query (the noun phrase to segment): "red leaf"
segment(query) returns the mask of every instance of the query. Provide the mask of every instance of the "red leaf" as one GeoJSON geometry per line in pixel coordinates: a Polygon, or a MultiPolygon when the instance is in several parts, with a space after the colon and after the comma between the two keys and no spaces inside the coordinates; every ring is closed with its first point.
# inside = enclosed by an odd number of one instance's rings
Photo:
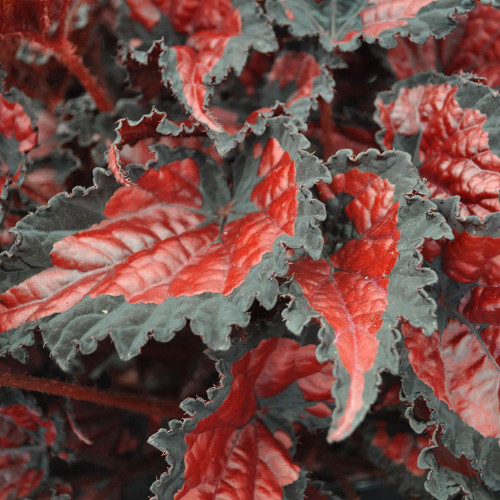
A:
{"type": "Polygon", "coordinates": [[[477,284],[471,291],[466,303],[462,304],[465,316],[473,322],[482,323],[489,323],[493,325],[500,325],[500,240],[496,238],[483,236],[476,236],[465,231],[461,233],[455,233],[455,240],[444,245],[442,253],[443,270],[449,277],[458,282],[465,283],[477,284]]]}
{"type": "Polygon", "coordinates": [[[0,133],[7,138],[15,138],[19,144],[19,151],[26,152],[35,147],[37,142],[37,134],[33,129],[32,123],[30,118],[19,103],[9,101],[0,94],[0,112],[2,119],[0,126],[0,133]]]}
{"type": "MultiPolygon", "coordinates": [[[[45,429],[44,439],[48,447],[54,443],[56,436],[56,430],[52,421],[48,420],[42,420],[39,413],[35,410],[26,406],[19,404],[0,408],[0,414],[5,417],[9,417],[17,427],[12,429],[8,436],[4,436],[2,439],[2,446],[7,447],[18,447],[21,443],[15,437],[17,429],[21,432],[28,431],[36,431],[40,428],[45,429]],[[12,444],[12,439],[16,440],[14,444],[12,444]]],[[[27,437],[23,435],[23,442],[27,437]]]]}
{"type": "Polygon", "coordinates": [[[31,461],[29,453],[20,453],[8,454],[0,453],[0,500],[9,500],[13,498],[25,498],[37,488],[43,478],[44,472],[32,468],[28,468],[31,461]]]}
{"type": "Polygon", "coordinates": [[[216,132],[222,132],[223,128],[213,119],[205,108],[208,99],[207,94],[207,86],[204,79],[210,75],[215,66],[223,56],[226,46],[230,39],[241,34],[242,24],[238,9],[232,9],[224,18],[217,30],[206,30],[195,33],[189,38],[187,46],[176,46],[172,47],[176,55],[178,77],[182,80],[182,87],[186,103],[195,119],[205,124],[216,132]]]}
{"type": "Polygon", "coordinates": [[[161,14],[168,15],[170,14],[171,0],[125,0],[130,9],[130,17],[134,20],[139,22],[145,26],[149,31],[161,20],[161,14]]]}
{"type": "Polygon", "coordinates": [[[301,346],[298,342],[287,339],[272,338],[261,342],[259,346],[233,365],[232,371],[233,375],[245,374],[251,380],[256,399],[275,396],[283,391],[293,382],[297,382],[306,401],[327,401],[331,399],[331,387],[333,380],[330,363],[319,363],[315,356],[316,346],[312,345],[301,346]]]}
{"type": "Polygon", "coordinates": [[[387,294],[388,276],[395,264],[398,254],[397,248],[400,235],[397,226],[398,203],[393,203],[394,188],[388,181],[370,172],[362,172],[355,168],[345,174],[340,174],[334,177],[331,190],[336,193],[344,192],[354,197],[344,210],[361,237],[349,241],[327,259],[315,261],[309,258],[303,258],[292,264],[291,269],[295,281],[299,283],[312,309],[320,313],[335,332],[335,343],[338,359],[349,375],[350,387],[344,410],[329,438],[339,440],[351,431],[354,418],[364,407],[363,393],[367,374],[374,366],[379,346],[377,334],[382,325],[384,312],[387,306],[387,294]]]}
{"type": "Polygon", "coordinates": [[[296,37],[318,37],[321,44],[326,50],[331,51],[337,46],[342,50],[352,50],[359,47],[362,38],[370,43],[376,42],[385,47],[392,47],[396,44],[395,39],[397,35],[410,36],[413,42],[424,43],[431,35],[440,38],[448,34],[455,25],[453,19],[458,11],[463,12],[473,9],[471,2],[461,1],[451,3],[446,0],[366,0],[340,3],[317,0],[283,0],[277,1],[267,0],[265,4],[266,11],[276,24],[290,27],[289,32],[296,37]]]}
{"type": "Polygon", "coordinates": [[[213,85],[221,82],[232,68],[239,75],[246,61],[251,46],[260,52],[270,52],[277,48],[274,33],[262,14],[260,7],[241,0],[212,0],[208,2],[195,2],[184,11],[185,3],[179,9],[184,14],[175,18],[184,31],[190,34],[185,44],[167,48],[160,58],[160,66],[163,70],[163,81],[169,83],[173,91],[193,117],[215,133],[223,133],[224,129],[207,108],[209,98],[213,91],[213,85]]]}
{"type": "Polygon", "coordinates": [[[403,325],[404,342],[409,352],[409,361],[417,376],[432,389],[436,398],[446,403],[451,410],[458,414],[465,423],[486,437],[500,438],[500,410],[499,406],[500,388],[499,366],[500,358],[495,339],[500,333],[499,327],[491,326],[479,334],[472,333],[467,325],[461,325],[457,320],[450,320],[442,334],[436,331],[431,337],[425,337],[420,330],[408,325],[403,325]],[[481,343],[478,336],[482,339],[481,343]]]}
{"type": "Polygon", "coordinates": [[[131,18],[141,23],[150,31],[160,20],[162,14],[167,17],[172,25],[178,32],[188,34],[198,31],[216,28],[221,23],[224,18],[232,9],[231,0],[179,0],[175,1],[169,0],[127,0],[131,11],[130,14],[131,18]]]}
{"type": "Polygon", "coordinates": [[[289,96],[286,103],[289,108],[295,102],[304,97],[310,97],[313,93],[314,80],[322,74],[320,65],[313,55],[303,52],[290,51],[277,58],[274,62],[269,75],[269,82],[277,81],[281,90],[296,80],[296,85],[297,89],[293,94],[289,96]]]}
{"type": "Polygon", "coordinates": [[[199,498],[214,499],[220,496],[236,496],[243,499],[251,499],[281,497],[283,486],[293,483],[299,476],[300,468],[291,461],[288,450],[290,443],[280,440],[281,434],[273,436],[260,420],[253,418],[257,408],[256,398],[252,396],[252,384],[244,375],[235,376],[230,394],[218,411],[198,424],[195,430],[185,436],[188,447],[185,457],[186,469],[184,487],[174,496],[175,500],[183,498],[199,498]],[[207,464],[207,453],[211,458],[207,464]]]}
{"type": "Polygon", "coordinates": [[[429,84],[408,88],[400,88],[396,98],[388,104],[379,99],[377,103],[381,121],[386,130],[383,140],[384,146],[389,149],[393,147],[396,135],[407,136],[421,135],[418,150],[418,158],[421,163],[420,175],[425,178],[433,196],[440,198],[445,198],[451,195],[461,195],[463,215],[472,214],[483,217],[500,209],[498,194],[500,187],[500,158],[490,150],[488,133],[483,129],[487,116],[476,109],[462,109],[455,97],[458,87],[447,84],[429,84]]]}
{"type": "Polygon", "coordinates": [[[298,342],[284,338],[272,338],[263,341],[231,366],[233,379],[230,393],[222,404],[214,413],[200,421],[185,437],[188,449],[185,455],[184,487],[174,496],[176,500],[183,498],[218,498],[225,495],[232,497],[236,495],[245,500],[269,498],[281,498],[283,494],[282,488],[298,479],[300,468],[291,461],[289,450],[293,442],[286,432],[279,430],[272,434],[261,419],[269,411],[259,403],[260,398],[270,398],[279,394],[292,384],[297,383],[306,402],[325,402],[331,400],[330,392],[332,381],[331,363],[319,363],[316,359],[314,345],[301,346],[298,342]],[[207,454],[212,458],[207,463],[207,454]]]}
{"type": "MultiPolygon", "coordinates": [[[[260,263],[263,255],[272,251],[274,242],[281,235],[293,235],[298,204],[295,163],[277,140],[271,139],[266,142],[258,174],[261,179],[251,193],[251,200],[258,210],[221,225],[201,214],[202,196],[199,190],[200,177],[198,164],[189,158],[164,165],[160,170],[148,170],[135,186],[119,188],[111,197],[104,208],[105,220],[87,230],[67,237],[55,244],[50,255],[53,266],[4,293],[0,298],[0,315],[4,329],[14,328],[26,322],[67,310],[87,296],[94,297],[101,295],[124,296],[129,303],[142,302],[160,304],[170,297],[189,296],[210,292],[228,295],[243,283],[251,268],[260,263]]],[[[225,208],[230,215],[232,205],[225,208]]]]}
{"type": "MultiPolygon", "coordinates": [[[[198,126],[197,122],[190,118],[177,123],[169,120],[166,113],[159,112],[153,107],[152,111],[148,114],[143,116],[139,122],[133,123],[126,119],[120,120],[116,129],[117,137],[109,149],[108,156],[108,166],[117,181],[121,184],[128,186],[132,185],[123,170],[120,159],[120,150],[125,147],[131,145],[135,145],[140,141],[147,139],[156,139],[157,143],[163,141],[173,148],[178,144],[168,144],[168,142],[185,136],[189,139],[195,139],[195,134],[198,130],[198,126]],[[165,125],[170,128],[168,137],[157,130],[160,125],[165,125]]],[[[134,158],[135,162],[146,164],[145,158],[150,159],[152,152],[147,148],[143,142],[138,143],[144,147],[135,153],[140,153],[138,158],[134,158]]]]}
{"type": "Polygon", "coordinates": [[[332,100],[334,82],[330,75],[329,67],[339,63],[335,60],[325,60],[324,54],[291,50],[280,52],[273,57],[254,52],[239,78],[246,91],[246,95],[226,98],[222,95],[217,96],[217,106],[210,106],[211,114],[223,128],[225,133],[216,137],[218,150],[222,153],[232,148],[253,128],[258,128],[257,124],[263,117],[283,114],[290,115],[299,120],[306,121],[312,108],[320,98],[328,102],[332,100]],[[244,113],[235,112],[236,104],[240,105],[240,109],[245,109],[244,113]],[[254,109],[250,114],[246,109],[254,109]]]}
{"type": "Polygon", "coordinates": [[[365,36],[374,38],[380,35],[384,31],[399,27],[406,26],[409,18],[415,18],[420,10],[424,7],[434,2],[436,0],[374,0],[371,5],[359,13],[363,25],[362,29],[349,31],[339,43],[345,43],[357,37],[361,34],[365,36]]]}
{"type": "Polygon", "coordinates": [[[21,104],[7,100],[4,96],[0,94],[0,114],[2,118],[0,125],[0,134],[8,139],[12,139],[16,141],[15,145],[10,146],[7,142],[2,145],[0,168],[0,191],[2,198],[7,192],[1,193],[9,183],[20,181],[22,176],[24,163],[22,154],[26,153],[35,147],[37,143],[37,134],[33,129],[31,119],[24,110],[21,104]]]}
{"type": "Polygon", "coordinates": [[[500,40],[497,35],[500,25],[500,11],[492,6],[477,2],[474,10],[460,21],[460,26],[453,31],[447,38],[437,41],[431,38],[424,45],[417,45],[406,39],[399,40],[397,47],[388,51],[388,58],[399,79],[404,79],[415,73],[427,70],[438,70],[448,74],[464,72],[472,72],[486,79],[486,83],[492,87],[497,87],[500,83],[499,71],[500,67],[500,60],[498,56],[500,48],[500,40]]]}

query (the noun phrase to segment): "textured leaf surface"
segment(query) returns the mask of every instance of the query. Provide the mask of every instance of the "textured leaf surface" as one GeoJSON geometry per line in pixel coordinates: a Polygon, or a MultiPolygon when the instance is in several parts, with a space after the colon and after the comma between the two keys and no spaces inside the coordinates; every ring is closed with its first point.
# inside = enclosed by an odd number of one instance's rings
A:
{"type": "Polygon", "coordinates": [[[343,66],[343,62],[337,57],[310,44],[303,47],[302,50],[282,49],[273,56],[253,53],[239,78],[238,84],[233,96],[227,97],[216,91],[211,103],[210,110],[224,131],[217,133],[209,129],[209,134],[214,137],[218,151],[223,156],[238,143],[252,130],[258,130],[265,122],[265,117],[283,113],[292,116],[297,127],[303,129],[312,109],[316,108],[318,99],[322,98],[326,102],[332,102],[334,84],[330,69],[343,66]]]}
{"type": "Polygon", "coordinates": [[[443,499],[452,497],[458,494],[481,500],[494,500],[498,495],[483,483],[477,471],[472,467],[469,459],[463,453],[457,458],[444,446],[441,440],[442,428],[434,424],[429,424],[424,432],[430,437],[429,447],[423,449],[417,464],[424,469],[430,469],[427,475],[425,486],[434,499],[443,499]]]}
{"type": "Polygon", "coordinates": [[[395,36],[410,36],[411,40],[417,43],[424,43],[431,35],[440,39],[447,35],[457,23],[454,19],[457,13],[464,13],[473,8],[474,0],[451,1],[445,0],[420,0],[416,1],[402,0],[361,0],[349,1],[343,0],[335,2],[308,0],[266,0],[266,10],[277,24],[288,26],[292,34],[299,37],[312,36],[319,36],[320,43],[328,50],[338,47],[342,50],[353,50],[359,46],[361,38],[370,43],[377,42],[384,47],[394,47],[396,43],[395,36]]]}
{"type": "Polygon", "coordinates": [[[449,408],[460,416],[464,422],[486,437],[500,438],[500,414],[499,401],[500,379],[498,365],[500,360],[498,356],[496,343],[500,332],[498,328],[490,327],[476,336],[467,326],[461,324],[456,320],[451,320],[441,334],[436,331],[431,338],[424,337],[420,331],[408,325],[403,325],[404,342],[408,350],[409,361],[420,380],[433,389],[435,397],[446,403],[449,408]]]}
{"type": "Polygon", "coordinates": [[[283,487],[293,483],[299,478],[300,468],[291,461],[290,449],[293,445],[293,434],[290,427],[276,427],[278,421],[273,418],[274,399],[282,393],[295,389],[301,396],[304,411],[313,410],[320,402],[324,405],[329,400],[332,380],[330,362],[320,363],[316,360],[314,344],[302,346],[294,340],[283,338],[270,338],[262,341],[239,360],[233,363],[229,371],[229,366],[222,365],[222,373],[228,372],[222,379],[224,386],[218,390],[213,401],[205,403],[200,400],[187,400],[182,407],[194,416],[182,423],[174,420],[170,425],[170,431],[161,430],[150,438],[151,443],[167,453],[167,461],[173,466],[152,488],[160,500],[172,495],[180,474],[184,475],[183,487],[172,498],[216,498],[220,495],[232,496],[237,495],[243,499],[283,498],[283,487]],[[182,457],[178,450],[179,446],[185,448],[184,463],[177,462],[177,457],[182,457]],[[212,457],[209,468],[205,466],[207,454],[212,457]]]}
{"type": "Polygon", "coordinates": [[[409,152],[413,157],[433,196],[443,198],[453,195],[460,195],[462,203],[462,215],[474,214],[483,217],[500,209],[498,194],[500,187],[500,158],[497,154],[498,133],[496,111],[500,105],[500,99],[487,87],[459,77],[446,77],[429,73],[411,78],[395,85],[392,92],[381,94],[377,102],[379,120],[385,129],[379,136],[379,142],[386,148],[397,148],[409,152]]]}
{"type": "MultiPolygon", "coordinates": [[[[418,421],[418,399],[424,397],[431,413],[422,420],[440,422],[439,447],[443,449],[440,455],[450,454],[450,460],[465,461],[486,487],[496,491],[500,489],[500,479],[496,465],[500,457],[500,367],[498,347],[499,326],[498,303],[498,258],[500,250],[499,213],[491,215],[481,220],[477,217],[457,218],[457,199],[448,199],[441,202],[438,206],[454,230],[455,240],[442,244],[440,255],[432,260],[432,266],[439,274],[439,282],[432,286],[438,305],[438,329],[428,338],[422,332],[408,325],[403,325],[404,345],[401,370],[403,377],[403,391],[413,406],[410,416],[418,421]]],[[[477,481],[466,479],[471,475],[458,469],[458,465],[451,468],[456,472],[438,471],[429,481],[431,492],[443,497],[461,485],[468,491],[479,488],[477,481]]],[[[429,464],[444,459],[428,457],[429,464]]]]}
{"type": "Polygon", "coordinates": [[[259,52],[271,52],[277,48],[272,29],[265,20],[260,9],[256,3],[243,0],[233,0],[232,4],[228,2],[211,2],[211,15],[205,18],[203,23],[195,23],[196,31],[191,33],[185,45],[165,47],[159,61],[164,82],[170,85],[174,93],[193,117],[215,132],[223,132],[223,128],[214,118],[206,108],[212,91],[211,85],[220,83],[232,68],[238,75],[244,66],[250,47],[259,52]]]}
{"type": "MultiPolygon", "coordinates": [[[[311,199],[305,186],[311,186],[318,178],[328,174],[313,156],[301,150],[307,145],[285,118],[270,121],[264,136],[249,138],[245,150],[234,162],[232,192],[228,186],[222,168],[209,158],[196,151],[171,152],[164,148],[157,148],[158,166],[145,172],[135,169],[137,184],[132,187],[118,187],[109,177],[98,170],[94,190],[103,197],[98,203],[78,192],[72,196],[62,195],[52,201],[52,209],[60,214],[53,233],[46,225],[41,235],[47,248],[47,255],[35,253],[36,267],[48,267],[0,296],[2,325],[4,330],[16,328],[27,322],[47,318],[44,324],[52,326],[44,338],[63,367],[74,354],[77,342],[86,353],[95,349],[96,339],[103,339],[111,330],[118,352],[126,358],[138,353],[151,331],[158,331],[157,339],[167,341],[190,317],[192,330],[204,336],[207,344],[217,348],[228,347],[229,324],[246,324],[248,317],[245,312],[256,297],[268,308],[275,304],[278,292],[274,276],[286,272],[285,246],[304,247],[317,256],[323,242],[314,221],[322,218],[323,206],[311,199]],[[92,214],[85,229],[76,231],[65,207],[69,203],[85,206],[92,214]],[[146,317],[150,319],[134,336],[133,328],[146,317]],[[65,313],[51,318],[54,313],[65,313]]],[[[33,225],[43,225],[44,210],[32,216],[33,225]]],[[[22,256],[22,245],[13,258],[22,256]]]]}
{"type": "MultiPolygon", "coordinates": [[[[402,294],[408,294],[408,289],[419,290],[433,278],[415,272],[419,261],[413,250],[420,245],[424,236],[421,225],[409,220],[406,211],[414,211],[411,217],[429,217],[426,213],[431,207],[421,200],[410,208],[402,197],[405,192],[411,192],[416,180],[407,156],[396,152],[380,155],[374,149],[355,158],[349,156],[350,151],[342,151],[329,160],[332,175],[330,212],[325,237],[331,254],[315,262],[307,257],[298,260],[291,265],[293,280],[287,294],[292,297],[304,296],[308,305],[300,298],[292,303],[285,315],[291,329],[296,332],[312,316],[319,315],[324,329],[321,335],[323,356],[335,359],[335,374],[339,382],[333,393],[336,403],[329,440],[341,440],[359,424],[375,397],[378,373],[383,370],[395,370],[394,335],[392,331],[398,321],[398,316],[404,314],[401,304],[402,294]]],[[[429,227],[429,237],[440,237],[445,234],[444,221],[438,218],[429,227]]],[[[431,317],[432,302],[428,300],[415,307],[428,308],[427,316],[431,317]]]]}
{"type": "Polygon", "coordinates": [[[500,327],[500,232],[497,237],[489,236],[478,236],[465,231],[460,233],[455,233],[455,240],[444,246],[442,252],[443,271],[449,277],[459,283],[475,285],[470,290],[470,294],[460,308],[467,319],[474,323],[489,323],[491,328],[500,327]]]}
{"type": "Polygon", "coordinates": [[[497,33],[500,28],[500,11],[492,6],[483,5],[478,2],[476,7],[465,17],[460,20],[459,27],[452,32],[447,38],[436,42],[432,37],[424,45],[417,45],[405,39],[401,39],[396,47],[388,51],[388,56],[390,63],[399,79],[404,79],[418,72],[430,70],[437,70],[448,74],[464,72],[470,72],[485,78],[488,85],[494,88],[500,84],[499,70],[500,66],[500,42],[497,33]]]}

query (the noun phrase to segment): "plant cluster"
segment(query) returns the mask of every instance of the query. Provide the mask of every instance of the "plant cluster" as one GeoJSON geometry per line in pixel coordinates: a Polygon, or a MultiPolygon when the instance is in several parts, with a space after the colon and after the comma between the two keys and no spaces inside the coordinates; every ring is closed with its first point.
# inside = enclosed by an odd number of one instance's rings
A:
{"type": "Polygon", "coordinates": [[[0,232],[0,500],[23,498],[100,500],[154,498],[160,500],[369,498],[365,490],[393,481],[402,498],[495,499],[500,493],[500,95],[500,1],[485,0],[0,0],[0,191],[2,226],[0,232]]]}

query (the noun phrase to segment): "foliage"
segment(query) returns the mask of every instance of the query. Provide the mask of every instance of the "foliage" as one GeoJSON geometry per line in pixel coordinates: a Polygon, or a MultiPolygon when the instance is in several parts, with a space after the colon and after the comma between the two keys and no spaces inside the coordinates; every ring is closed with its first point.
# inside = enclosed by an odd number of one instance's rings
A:
{"type": "Polygon", "coordinates": [[[0,330],[0,500],[22,498],[67,499],[159,499],[302,499],[363,498],[363,483],[376,490],[391,480],[403,498],[494,499],[500,494],[500,100],[498,92],[500,4],[495,0],[0,0],[1,78],[0,119],[0,330]]]}

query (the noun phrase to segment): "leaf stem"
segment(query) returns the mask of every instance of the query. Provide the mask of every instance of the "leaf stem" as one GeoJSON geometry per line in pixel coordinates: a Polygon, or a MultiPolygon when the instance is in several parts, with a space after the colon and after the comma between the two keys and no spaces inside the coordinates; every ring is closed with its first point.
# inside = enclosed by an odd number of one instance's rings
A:
{"type": "Polygon", "coordinates": [[[112,111],[114,107],[103,89],[98,83],[95,77],[90,72],[76,53],[74,46],[66,40],[62,40],[61,43],[54,47],[54,51],[56,56],[61,63],[66,66],[71,73],[76,77],[87,92],[91,95],[100,111],[112,111]]]}
{"type": "Polygon", "coordinates": [[[16,33],[16,35],[27,40],[34,41],[43,46],[45,50],[52,51],[54,57],[72,73],[79,81],[84,88],[93,98],[99,110],[104,112],[113,110],[114,106],[108,96],[95,77],[83,63],[81,59],[76,52],[76,47],[68,40],[64,38],[51,40],[44,37],[25,33],[16,33]]]}
{"type": "Polygon", "coordinates": [[[0,386],[15,388],[45,393],[58,396],[68,397],[74,399],[117,408],[130,411],[163,418],[178,418],[182,417],[183,413],[176,402],[170,400],[162,401],[150,397],[131,394],[120,393],[105,391],[94,388],[54,380],[35,377],[29,375],[15,374],[5,372],[0,374],[0,386]]]}

